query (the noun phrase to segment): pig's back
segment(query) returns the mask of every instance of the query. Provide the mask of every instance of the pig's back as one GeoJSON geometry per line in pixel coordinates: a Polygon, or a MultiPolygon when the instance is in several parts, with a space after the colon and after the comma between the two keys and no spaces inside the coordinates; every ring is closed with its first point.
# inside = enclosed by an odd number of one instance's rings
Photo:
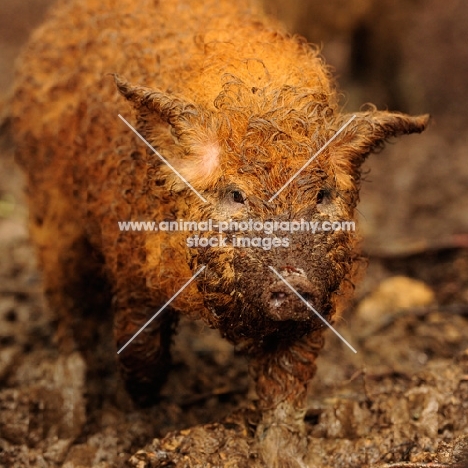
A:
{"type": "Polygon", "coordinates": [[[227,76],[234,75],[259,87],[267,82],[273,86],[294,85],[309,86],[328,86],[328,77],[317,63],[315,55],[305,46],[271,31],[279,28],[277,24],[253,13],[252,1],[210,0],[202,2],[191,0],[175,0],[160,2],[153,0],[101,1],[93,0],[61,2],[51,13],[47,22],[35,32],[19,63],[12,109],[16,131],[20,140],[25,134],[38,141],[58,139],[62,148],[80,143],[78,136],[84,134],[99,115],[99,125],[106,127],[107,142],[113,141],[112,135],[121,130],[115,119],[116,113],[126,109],[126,103],[117,92],[110,73],[118,73],[133,83],[183,95],[188,99],[211,107],[227,76]],[[272,29],[266,32],[258,22],[259,18],[272,29]]]}
{"type": "MultiPolygon", "coordinates": [[[[284,86],[318,88],[327,95],[331,93],[329,76],[315,52],[304,42],[277,32],[280,27],[273,21],[253,12],[250,0],[233,1],[229,0],[175,0],[158,2],[154,0],[77,0],[60,2],[43,25],[33,35],[19,62],[11,110],[18,159],[30,177],[30,189],[40,192],[54,186],[54,191],[71,200],[78,218],[92,212],[97,224],[116,220],[157,216],[154,207],[172,202],[154,200],[149,208],[145,194],[146,167],[144,153],[147,149],[118,118],[119,113],[133,123],[133,109],[118,92],[111,74],[116,72],[132,83],[179,95],[208,109],[215,110],[215,101],[227,81],[240,80],[247,90],[266,87],[279,89],[284,86]]],[[[162,125],[162,131],[168,131],[167,125],[162,125]]],[[[250,104],[239,102],[239,107],[250,104]]]]}

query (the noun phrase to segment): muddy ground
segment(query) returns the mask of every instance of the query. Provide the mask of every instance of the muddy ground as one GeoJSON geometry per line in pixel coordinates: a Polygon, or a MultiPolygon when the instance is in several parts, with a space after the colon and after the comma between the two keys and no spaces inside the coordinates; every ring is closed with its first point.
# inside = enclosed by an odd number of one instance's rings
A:
{"type": "MultiPolygon", "coordinates": [[[[350,111],[368,100],[384,107],[415,113],[431,112],[434,123],[424,135],[408,137],[370,159],[360,207],[360,223],[364,250],[369,258],[367,272],[348,311],[337,323],[338,330],[359,350],[356,355],[329,332],[317,375],[309,390],[308,421],[309,466],[316,468],[375,467],[468,467],[468,447],[468,111],[466,105],[468,66],[468,5],[461,0],[355,0],[349,1],[331,0],[325,8],[321,2],[288,2],[288,7],[269,1],[269,8],[314,42],[323,42],[323,54],[334,65],[350,111]]],[[[0,467],[99,468],[170,466],[167,453],[171,452],[179,466],[194,466],[201,451],[212,466],[228,466],[223,457],[231,441],[252,432],[257,421],[250,402],[255,396],[245,360],[212,331],[194,323],[182,322],[174,347],[174,368],[158,405],[145,411],[135,409],[121,388],[119,379],[112,366],[95,381],[86,381],[86,366],[81,355],[60,356],[55,342],[56,318],[42,298],[41,281],[27,233],[27,212],[22,195],[23,182],[13,162],[11,149],[7,141],[0,154],[0,467]],[[205,434],[203,446],[191,446],[192,434],[205,434]],[[216,441],[209,439],[210,431],[222,434],[216,441]]],[[[0,89],[4,98],[12,79],[12,62],[32,27],[41,21],[47,0],[3,1],[0,7],[0,89]]],[[[229,466],[250,466],[248,447],[229,466]]]]}

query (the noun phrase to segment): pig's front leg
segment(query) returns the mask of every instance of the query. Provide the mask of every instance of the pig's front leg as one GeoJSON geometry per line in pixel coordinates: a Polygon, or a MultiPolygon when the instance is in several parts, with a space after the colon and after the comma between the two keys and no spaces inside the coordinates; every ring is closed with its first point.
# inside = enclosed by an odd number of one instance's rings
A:
{"type": "Polygon", "coordinates": [[[148,406],[158,401],[159,391],[165,381],[171,363],[170,354],[170,348],[172,333],[177,321],[176,316],[171,310],[165,310],[163,315],[156,320],[151,321],[149,325],[142,329],[158,308],[137,308],[128,306],[118,308],[114,317],[114,338],[119,352],[118,359],[122,376],[127,390],[135,402],[140,406],[148,406]]]}
{"type": "Polygon", "coordinates": [[[316,370],[315,360],[323,344],[322,330],[311,334],[288,346],[280,344],[276,349],[257,356],[251,363],[257,379],[257,391],[259,398],[258,407],[262,414],[261,421],[257,428],[256,439],[258,450],[266,466],[278,468],[295,467],[307,467],[303,461],[307,450],[307,443],[306,430],[304,421],[307,385],[314,375],[316,370]]]}

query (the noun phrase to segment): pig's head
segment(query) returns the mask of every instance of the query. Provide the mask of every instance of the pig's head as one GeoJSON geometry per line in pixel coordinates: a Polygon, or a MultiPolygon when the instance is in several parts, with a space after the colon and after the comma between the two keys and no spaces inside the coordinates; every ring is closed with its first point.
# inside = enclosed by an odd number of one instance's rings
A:
{"type": "MultiPolygon", "coordinates": [[[[292,340],[324,325],[304,299],[329,322],[335,310],[335,302],[345,289],[355,257],[356,233],[328,223],[352,222],[359,195],[361,166],[367,155],[381,148],[388,138],[424,130],[428,116],[412,117],[398,113],[380,112],[373,108],[351,115],[340,113],[334,96],[317,89],[308,89],[285,86],[280,89],[250,87],[231,76],[210,108],[156,90],[130,85],[116,77],[119,90],[137,109],[138,129],[207,201],[203,201],[181,179],[155,157],[155,162],[167,188],[189,202],[189,211],[179,217],[196,221],[214,220],[245,222],[244,229],[252,219],[251,230],[235,231],[223,225],[227,244],[188,248],[189,263],[193,273],[201,265],[207,266],[197,281],[206,309],[205,320],[234,342],[245,342],[251,346],[292,340]]],[[[216,236],[216,232],[198,234],[207,237],[216,236]]]]}

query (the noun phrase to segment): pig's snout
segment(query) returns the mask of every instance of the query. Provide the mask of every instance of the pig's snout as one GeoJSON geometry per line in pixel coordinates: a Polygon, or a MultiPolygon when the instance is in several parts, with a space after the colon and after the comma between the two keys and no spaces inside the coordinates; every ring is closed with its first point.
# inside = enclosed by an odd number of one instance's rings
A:
{"type": "Polygon", "coordinates": [[[311,308],[306,305],[301,298],[308,302],[314,307],[314,299],[317,296],[315,287],[303,274],[292,273],[282,275],[287,284],[281,280],[275,281],[266,291],[263,298],[267,315],[273,320],[282,321],[288,320],[301,321],[310,320],[314,313],[311,308]]]}

